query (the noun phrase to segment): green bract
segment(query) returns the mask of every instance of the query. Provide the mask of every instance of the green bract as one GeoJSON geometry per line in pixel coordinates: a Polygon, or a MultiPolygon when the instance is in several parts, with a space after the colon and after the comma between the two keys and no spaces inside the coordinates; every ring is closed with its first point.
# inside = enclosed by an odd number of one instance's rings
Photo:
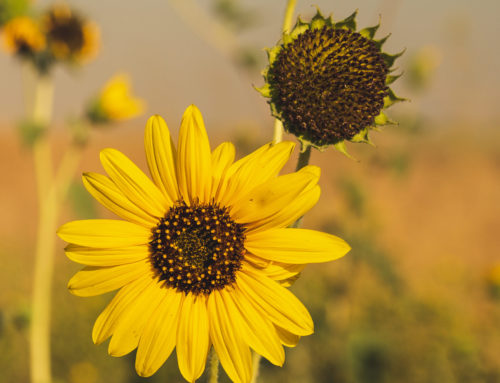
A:
{"type": "Polygon", "coordinates": [[[346,155],[345,141],[371,143],[368,137],[369,130],[391,122],[382,110],[401,100],[388,86],[400,76],[390,75],[394,62],[403,52],[393,55],[382,52],[382,46],[388,36],[376,41],[374,37],[379,25],[356,31],[356,12],[344,20],[334,23],[332,17],[324,18],[319,10],[309,24],[299,18],[295,26],[289,34],[285,34],[278,45],[268,50],[269,64],[263,73],[266,82],[264,86],[257,89],[263,96],[269,98],[272,114],[283,122],[285,130],[297,136],[303,147],[312,146],[322,150],[331,145],[346,155]]]}

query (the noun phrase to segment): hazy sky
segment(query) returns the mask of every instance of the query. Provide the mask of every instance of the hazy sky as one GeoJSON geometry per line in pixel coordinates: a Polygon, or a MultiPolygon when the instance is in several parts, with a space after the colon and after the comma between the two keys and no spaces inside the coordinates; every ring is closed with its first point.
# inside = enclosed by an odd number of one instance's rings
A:
{"type": "MultiPolygon", "coordinates": [[[[259,75],[249,75],[241,71],[222,54],[185,24],[168,0],[74,0],[69,2],[98,22],[101,28],[103,42],[100,56],[88,65],[77,70],[60,69],[56,71],[55,117],[57,121],[80,111],[83,103],[115,72],[124,71],[132,76],[136,92],[148,102],[148,114],[157,113],[164,115],[169,125],[176,126],[185,107],[191,103],[198,104],[211,128],[228,127],[242,121],[264,125],[271,124],[267,103],[252,89],[252,84],[261,85],[263,81],[259,75]]],[[[382,25],[378,37],[391,31],[392,35],[385,47],[388,52],[395,52],[407,47],[407,53],[398,66],[404,69],[405,61],[420,47],[431,44],[437,46],[444,57],[433,84],[426,96],[413,102],[427,110],[428,115],[439,120],[492,122],[498,120],[500,116],[496,95],[500,86],[500,57],[498,47],[500,0],[365,0],[307,1],[298,1],[296,14],[311,15],[316,9],[310,5],[317,4],[326,15],[333,12],[336,19],[345,17],[355,9],[359,9],[359,26],[374,25],[382,15],[382,25]]],[[[234,38],[259,47],[272,46],[279,38],[285,1],[258,0],[241,2],[261,16],[254,27],[234,38]]],[[[0,124],[15,122],[23,114],[20,69],[15,60],[0,52],[0,124]]],[[[206,11],[211,1],[198,1],[206,11]]],[[[141,126],[145,117],[134,122],[141,126]]],[[[49,1],[38,1],[41,7],[49,1]]]]}

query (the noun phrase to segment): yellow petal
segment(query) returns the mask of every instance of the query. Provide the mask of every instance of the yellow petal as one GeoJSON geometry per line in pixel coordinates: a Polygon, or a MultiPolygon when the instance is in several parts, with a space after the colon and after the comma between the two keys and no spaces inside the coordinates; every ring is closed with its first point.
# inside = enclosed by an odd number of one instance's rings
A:
{"type": "Polygon", "coordinates": [[[262,147],[241,160],[234,163],[227,171],[217,199],[223,205],[227,206],[231,205],[235,198],[250,191],[254,188],[275,177],[288,160],[293,150],[295,144],[291,142],[282,142],[275,145],[268,144],[262,147]]]}
{"type": "Polygon", "coordinates": [[[305,229],[287,228],[276,228],[262,231],[248,233],[245,243],[245,246],[248,251],[262,258],[274,261],[297,264],[327,262],[342,257],[350,250],[350,246],[346,242],[340,238],[329,234],[317,231],[305,229]]]}
{"type": "Polygon", "coordinates": [[[288,347],[295,347],[300,339],[300,336],[299,336],[288,331],[278,326],[275,326],[276,330],[282,344],[288,347]]]}
{"type": "Polygon", "coordinates": [[[163,217],[169,206],[164,196],[155,184],[129,159],[123,154],[117,150],[109,148],[101,151],[101,162],[105,170],[113,181],[127,198],[154,217],[163,217]]]}
{"type": "MultiPolygon", "coordinates": [[[[292,202],[265,219],[261,219],[255,222],[248,228],[248,232],[255,230],[262,231],[271,228],[288,227],[308,212],[318,202],[321,192],[320,187],[314,182],[310,182],[292,202]]],[[[298,172],[311,172],[314,178],[319,178],[320,168],[315,166],[306,166],[298,172]]]]}
{"type": "Polygon", "coordinates": [[[214,196],[217,194],[219,188],[220,182],[227,170],[234,161],[235,153],[235,149],[233,144],[229,142],[224,142],[215,149],[212,154],[212,191],[211,195],[214,196]]]}
{"type": "Polygon", "coordinates": [[[245,254],[245,260],[251,263],[251,265],[258,269],[270,278],[274,280],[281,281],[287,280],[295,277],[303,270],[306,265],[302,264],[291,264],[273,261],[267,261],[267,263],[261,258],[249,253],[245,254]]]}
{"type": "Polygon", "coordinates": [[[112,300],[99,316],[96,321],[93,328],[92,337],[94,343],[99,344],[103,342],[112,335],[118,323],[124,312],[126,312],[132,304],[141,295],[145,288],[153,282],[152,278],[149,276],[143,276],[126,285],[118,291],[112,300]]]}
{"type": "Polygon", "coordinates": [[[252,376],[252,361],[249,347],[242,337],[241,330],[233,320],[234,310],[227,306],[226,301],[223,296],[225,294],[224,290],[216,290],[211,293],[208,298],[208,307],[210,318],[210,337],[216,352],[224,369],[233,382],[240,382],[245,383],[250,381],[252,376]]]}
{"type": "Polygon", "coordinates": [[[103,294],[117,289],[139,278],[144,275],[152,273],[150,260],[141,261],[117,266],[107,267],[100,267],[88,266],[75,274],[68,283],[68,287],[71,293],[78,296],[93,296],[103,294]]]}
{"type": "Polygon", "coordinates": [[[194,296],[191,293],[185,296],[182,306],[179,321],[179,327],[177,333],[177,344],[176,349],[179,368],[182,375],[187,381],[192,382],[199,378],[204,370],[209,347],[209,331],[206,296],[202,295],[194,296]]]}
{"type": "Polygon", "coordinates": [[[113,266],[135,262],[145,259],[149,257],[149,248],[145,245],[105,249],[85,247],[74,245],[68,245],[65,249],[66,256],[73,261],[82,264],[90,266],[113,266]]]}
{"type": "Polygon", "coordinates": [[[74,221],[64,224],[58,229],[57,233],[61,239],[69,243],[84,246],[99,248],[106,248],[139,245],[147,244],[151,235],[151,231],[144,227],[129,222],[117,220],[98,219],[94,220],[86,220],[74,221]]]}
{"type": "Polygon", "coordinates": [[[84,173],[83,178],[82,176],[84,186],[95,199],[112,212],[126,220],[146,227],[154,227],[158,219],[150,215],[127,198],[113,182],[107,177],[103,175],[95,173],[84,173]]]}
{"type": "Polygon", "coordinates": [[[118,323],[115,328],[108,348],[108,353],[113,356],[122,356],[127,354],[134,350],[138,345],[141,336],[146,325],[156,314],[158,306],[167,293],[166,289],[162,288],[160,284],[153,282],[139,295],[135,301],[131,303],[126,311],[121,316],[118,323]]]}
{"type": "Polygon", "coordinates": [[[173,205],[179,198],[179,193],[178,189],[175,163],[177,154],[168,128],[162,117],[154,115],[147,122],[145,133],[145,148],[147,160],[150,172],[155,183],[162,191],[169,205],[173,205]]]}
{"type": "Polygon", "coordinates": [[[247,265],[244,263],[236,281],[238,286],[248,300],[265,313],[273,323],[297,335],[310,335],[313,331],[313,323],[309,313],[299,300],[288,290],[266,276],[247,265]]]}
{"type": "Polygon", "coordinates": [[[260,228],[261,221],[265,224],[273,220],[274,215],[282,215],[285,210],[290,206],[294,204],[296,199],[303,193],[308,197],[314,198],[314,195],[306,192],[308,190],[313,190],[319,179],[311,172],[296,172],[272,179],[257,187],[233,204],[231,215],[236,222],[241,223],[245,223],[247,227],[251,228],[255,227],[260,228]]]}
{"type": "Polygon", "coordinates": [[[154,374],[163,364],[168,358],[174,349],[176,342],[177,329],[179,321],[179,315],[184,295],[172,289],[167,289],[167,293],[159,305],[150,323],[148,323],[144,329],[138,345],[135,367],[138,374],[143,377],[148,377],[154,374]]]}
{"type": "Polygon", "coordinates": [[[247,344],[259,354],[263,356],[275,365],[282,366],[285,359],[284,351],[274,326],[270,320],[264,317],[240,291],[236,288],[235,290],[228,293],[223,290],[221,292],[227,307],[228,312],[230,312],[235,328],[240,329],[243,339],[247,344]]]}
{"type": "Polygon", "coordinates": [[[197,199],[201,202],[209,202],[211,198],[211,185],[212,181],[211,160],[211,153],[209,141],[201,114],[197,107],[192,105],[186,109],[183,116],[179,136],[178,150],[177,173],[180,194],[187,203],[193,202],[197,199]]]}

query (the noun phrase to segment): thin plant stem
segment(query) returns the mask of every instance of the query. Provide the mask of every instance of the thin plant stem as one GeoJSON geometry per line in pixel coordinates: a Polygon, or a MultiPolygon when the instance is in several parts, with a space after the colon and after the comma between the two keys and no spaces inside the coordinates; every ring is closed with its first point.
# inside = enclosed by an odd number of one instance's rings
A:
{"type": "Polygon", "coordinates": [[[291,26],[293,18],[295,8],[296,4],[296,0],[288,0],[285,12],[285,14],[283,22],[282,31],[284,34],[289,33],[291,26]]]}
{"type": "Polygon", "coordinates": [[[304,148],[302,148],[301,152],[299,154],[298,160],[297,162],[296,171],[298,171],[309,164],[311,153],[311,147],[312,146],[308,145],[304,148]]]}
{"type": "Polygon", "coordinates": [[[253,352],[252,362],[253,368],[253,375],[251,381],[251,383],[257,383],[258,375],[259,377],[260,365],[261,355],[255,352],[253,352]]]}
{"type": "Polygon", "coordinates": [[[47,132],[51,117],[53,94],[53,86],[52,79],[46,75],[39,75],[36,81],[32,115],[33,122],[43,127],[45,131],[34,144],[33,152],[39,209],[34,268],[35,268],[33,285],[30,353],[31,371],[31,383],[51,383],[50,334],[51,292],[55,243],[55,230],[57,222],[57,189],[51,184],[52,178],[52,159],[49,138],[47,132]]]}
{"type": "Polygon", "coordinates": [[[212,348],[210,360],[209,376],[209,380],[208,383],[217,383],[218,381],[219,361],[219,359],[216,352],[215,353],[215,349],[212,348]]]}
{"type": "Polygon", "coordinates": [[[282,121],[276,118],[274,122],[274,126],[273,141],[273,145],[280,143],[283,139],[283,126],[282,121]]]}
{"type": "MultiPolygon", "coordinates": [[[[283,21],[282,28],[282,33],[285,34],[289,33],[292,23],[295,8],[296,4],[296,0],[288,0],[283,21]]],[[[283,137],[283,124],[279,119],[275,119],[274,127],[273,140],[273,144],[276,144],[282,141],[283,137]]]]}
{"type": "MultiPolygon", "coordinates": [[[[296,0],[288,0],[285,10],[285,13],[282,26],[282,30],[283,34],[289,33],[291,27],[296,4],[296,0]]],[[[273,145],[280,143],[283,139],[283,126],[282,121],[276,118],[274,124],[273,145]]],[[[258,378],[261,357],[258,353],[254,353],[253,358],[253,374],[252,378],[251,383],[256,383],[258,378]]]]}

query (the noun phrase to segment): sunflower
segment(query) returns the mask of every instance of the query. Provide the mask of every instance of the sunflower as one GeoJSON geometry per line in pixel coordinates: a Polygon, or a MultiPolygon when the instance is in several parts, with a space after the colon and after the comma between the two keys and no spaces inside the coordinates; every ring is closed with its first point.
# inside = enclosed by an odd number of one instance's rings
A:
{"type": "Polygon", "coordinates": [[[309,24],[299,18],[295,26],[289,34],[285,34],[281,42],[273,48],[268,50],[269,66],[264,71],[265,85],[257,90],[269,100],[272,114],[283,122],[285,130],[295,135],[304,146],[312,146],[322,150],[331,145],[346,155],[345,141],[370,143],[368,136],[369,130],[391,122],[382,110],[403,99],[396,96],[389,86],[398,76],[391,76],[393,62],[403,53],[390,55],[382,51],[382,46],[388,37],[376,41],[374,37],[379,25],[356,31],[356,12],[344,20],[333,22],[332,17],[326,18],[318,11],[309,24]]]}
{"type": "Polygon", "coordinates": [[[110,337],[109,354],[120,357],[137,348],[135,369],[139,375],[146,377],[155,373],[175,348],[180,371],[187,381],[195,381],[203,373],[208,352],[213,347],[229,377],[236,382],[249,382],[252,375],[251,349],[280,367],[284,362],[284,346],[294,347],[301,336],[313,333],[313,322],[306,308],[284,285],[301,271],[305,264],[330,261],[346,255],[350,248],[342,239],[322,232],[287,227],[311,208],[319,198],[319,167],[308,166],[295,173],[278,176],[280,170],[288,160],[294,147],[292,142],[266,145],[234,163],[235,150],[231,143],[222,143],[212,153],[200,111],[194,106],[189,106],[183,116],[176,150],[164,120],[158,116],[150,117],[145,130],[145,150],[152,181],[122,153],[111,148],[101,151],[101,162],[108,176],[85,172],[83,181],[88,191],[101,203],[124,220],[97,219],[68,222],[58,230],[58,235],[69,243],[65,252],[71,260],[87,266],[69,281],[69,290],[77,296],[93,296],[120,289],[96,321],[93,330],[93,341],[98,344],[110,337]]]}
{"type": "Polygon", "coordinates": [[[100,39],[99,30],[96,24],[84,18],[64,4],[59,4],[51,7],[44,16],[44,27],[46,31],[49,48],[54,57],[60,60],[77,60],[75,61],[89,60],[95,57],[98,51],[100,39]]]}
{"type": "Polygon", "coordinates": [[[130,80],[128,76],[124,74],[117,74],[110,79],[104,86],[97,98],[91,102],[87,111],[88,118],[94,123],[103,123],[130,119],[138,116],[144,112],[145,104],[143,100],[133,97],[131,90],[130,80]]]}
{"type": "Polygon", "coordinates": [[[45,38],[37,22],[31,18],[26,16],[21,16],[11,20],[3,27],[3,45],[5,50],[10,53],[18,54],[22,56],[32,56],[45,48],[46,42],[45,38]]]}

